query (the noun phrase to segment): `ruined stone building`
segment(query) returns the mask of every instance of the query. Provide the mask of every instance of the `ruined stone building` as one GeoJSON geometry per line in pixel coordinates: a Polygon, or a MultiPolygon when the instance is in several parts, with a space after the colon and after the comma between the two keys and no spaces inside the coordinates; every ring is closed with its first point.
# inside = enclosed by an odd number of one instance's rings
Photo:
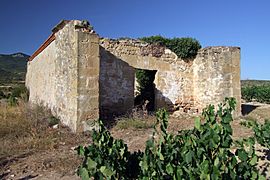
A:
{"type": "Polygon", "coordinates": [[[82,131],[86,123],[109,114],[123,114],[131,111],[134,106],[135,76],[135,70],[140,69],[151,70],[155,72],[155,78],[154,82],[155,86],[154,96],[155,102],[155,109],[162,107],[171,108],[176,104],[186,112],[195,113],[200,113],[205,106],[211,103],[215,105],[219,103],[226,97],[235,97],[238,103],[237,105],[236,114],[240,115],[240,102],[241,98],[240,87],[240,47],[208,47],[200,49],[196,57],[189,61],[185,61],[180,58],[172,51],[164,47],[145,43],[138,40],[127,39],[121,40],[106,39],[99,37],[88,24],[83,21],[74,20],[68,21],[65,20],[60,22],[52,31],[50,36],[30,58],[27,66],[26,85],[30,93],[29,101],[34,104],[42,105],[50,109],[54,115],[58,117],[62,122],[70,127],[74,131],[82,131]]]}

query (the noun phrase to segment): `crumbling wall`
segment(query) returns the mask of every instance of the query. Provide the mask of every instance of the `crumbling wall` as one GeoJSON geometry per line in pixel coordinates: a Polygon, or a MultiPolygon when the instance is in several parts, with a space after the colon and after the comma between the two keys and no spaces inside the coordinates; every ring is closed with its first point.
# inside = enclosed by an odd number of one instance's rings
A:
{"type": "Polygon", "coordinates": [[[236,97],[237,105],[235,114],[240,116],[241,110],[241,104],[240,69],[240,48],[236,47],[207,47],[199,50],[198,54],[194,61],[193,67],[194,71],[194,91],[195,105],[201,110],[205,107],[210,104],[216,105],[223,101],[225,97],[236,97]]]}
{"type": "MultiPolygon", "coordinates": [[[[176,54],[162,46],[155,45],[151,45],[137,40],[130,39],[118,40],[102,39],[100,44],[106,51],[111,53],[117,60],[113,61],[121,61],[132,67],[139,69],[152,70],[157,70],[157,71],[154,83],[156,88],[155,93],[155,102],[156,108],[165,107],[169,108],[173,108],[173,105],[178,101],[185,102],[189,101],[192,95],[186,96],[185,93],[186,92],[193,94],[193,80],[191,64],[182,60],[178,58],[176,54]]],[[[130,102],[129,104],[134,103],[134,89],[132,94],[128,94],[130,102]]],[[[122,81],[116,76],[110,77],[111,81],[122,81]]],[[[132,74],[133,82],[135,78],[134,76],[135,72],[131,70],[131,71],[124,73],[132,74]]],[[[102,57],[101,62],[107,60],[105,59],[109,57],[104,57],[100,56],[102,57]]],[[[117,72],[121,72],[121,70],[117,68],[117,72]]],[[[114,97],[116,96],[108,96],[108,98],[114,97]]],[[[123,95],[126,88],[121,94],[123,95]]],[[[113,68],[116,66],[112,66],[113,68]]]]}
{"type": "Polygon", "coordinates": [[[145,43],[138,40],[127,39],[121,40],[99,39],[88,22],[74,20],[72,21],[63,21],[53,29],[53,33],[48,39],[31,57],[28,63],[26,79],[26,85],[30,91],[30,96],[29,101],[34,104],[38,104],[48,107],[65,124],[69,126],[73,131],[78,131],[85,130],[88,121],[92,121],[100,116],[123,114],[131,111],[134,104],[134,93],[135,69],[156,70],[155,78],[154,82],[155,86],[155,104],[156,108],[164,107],[168,109],[194,113],[201,112],[204,107],[209,104],[217,104],[224,100],[225,97],[235,97],[237,101],[237,106],[236,115],[240,115],[241,110],[240,69],[240,48],[234,47],[211,47],[200,49],[195,59],[185,61],[177,57],[177,55],[165,47],[145,43]]]}
{"type": "MultiPolygon", "coordinates": [[[[223,101],[225,97],[235,97],[238,103],[241,99],[240,88],[240,50],[236,47],[212,47],[200,49],[195,59],[191,59],[185,61],[177,57],[177,55],[164,47],[156,45],[152,45],[136,40],[129,39],[121,40],[117,40],[101,39],[101,46],[120,60],[135,68],[150,70],[157,70],[156,76],[154,81],[156,89],[155,94],[155,100],[156,108],[165,107],[169,109],[193,113],[201,112],[203,108],[210,104],[217,104],[223,101]]],[[[240,102],[237,106],[236,114],[240,115],[240,102]]]]}

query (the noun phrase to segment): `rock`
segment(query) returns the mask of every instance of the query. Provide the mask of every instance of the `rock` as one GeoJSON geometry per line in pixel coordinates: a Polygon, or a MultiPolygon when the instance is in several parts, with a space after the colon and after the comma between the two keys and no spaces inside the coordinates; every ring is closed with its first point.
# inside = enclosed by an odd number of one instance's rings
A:
{"type": "Polygon", "coordinates": [[[53,129],[57,129],[59,126],[59,124],[54,125],[52,127],[53,129]]]}

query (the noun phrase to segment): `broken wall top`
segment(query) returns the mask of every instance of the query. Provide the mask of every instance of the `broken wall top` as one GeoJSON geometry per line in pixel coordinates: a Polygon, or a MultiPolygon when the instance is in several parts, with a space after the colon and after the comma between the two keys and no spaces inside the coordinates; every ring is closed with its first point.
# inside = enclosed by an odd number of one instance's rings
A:
{"type": "Polygon", "coordinates": [[[178,56],[173,52],[169,49],[164,46],[163,46],[156,44],[151,44],[135,39],[113,39],[101,38],[100,41],[100,45],[106,49],[106,50],[111,52],[116,55],[127,55],[144,56],[148,56],[157,58],[161,58],[172,61],[178,59],[178,56]]]}

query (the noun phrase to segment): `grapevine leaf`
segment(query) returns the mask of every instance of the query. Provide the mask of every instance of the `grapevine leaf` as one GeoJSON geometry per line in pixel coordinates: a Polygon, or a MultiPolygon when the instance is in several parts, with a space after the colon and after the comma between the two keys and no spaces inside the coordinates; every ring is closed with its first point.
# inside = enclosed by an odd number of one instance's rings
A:
{"type": "Polygon", "coordinates": [[[89,157],[87,161],[87,168],[90,169],[95,169],[97,165],[98,164],[89,157]]]}
{"type": "Polygon", "coordinates": [[[173,168],[171,164],[169,164],[171,163],[167,164],[166,168],[166,172],[170,175],[174,174],[173,173],[173,168]]]}
{"type": "Polygon", "coordinates": [[[195,128],[198,130],[202,129],[201,128],[201,122],[199,117],[196,117],[195,120],[195,128]]]}
{"type": "Polygon", "coordinates": [[[80,167],[79,172],[80,177],[81,175],[82,180],[89,180],[89,175],[87,169],[85,168],[80,167]]]}

